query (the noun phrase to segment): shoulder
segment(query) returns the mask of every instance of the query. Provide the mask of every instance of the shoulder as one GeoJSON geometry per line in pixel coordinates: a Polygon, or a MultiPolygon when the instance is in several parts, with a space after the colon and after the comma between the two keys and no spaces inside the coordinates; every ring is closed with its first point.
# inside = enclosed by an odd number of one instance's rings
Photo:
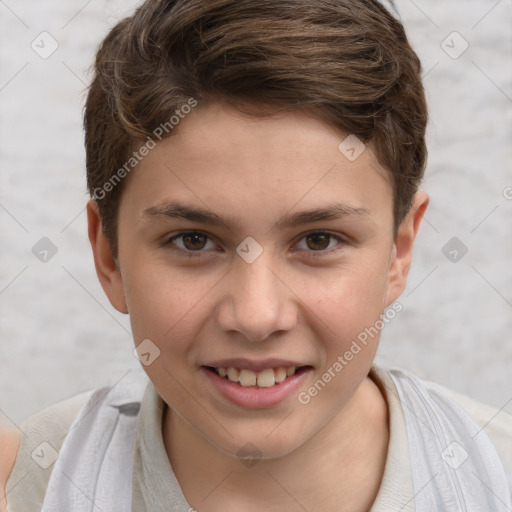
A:
{"type": "Polygon", "coordinates": [[[512,416],[507,413],[503,408],[499,408],[477,401],[466,395],[442,386],[440,386],[445,392],[448,395],[456,402],[476,421],[491,440],[496,448],[511,482],[512,482],[512,416]]]}
{"type": "Polygon", "coordinates": [[[5,495],[9,504],[9,510],[29,512],[40,510],[54,463],[64,440],[74,420],[91,395],[90,391],[72,397],[46,408],[30,417],[22,423],[20,430],[5,432],[3,437],[0,433],[0,452],[2,456],[0,463],[0,496],[5,495]],[[4,460],[4,449],[6,455],[4,460]]]}
{"type": "Polygon", "coordinates": [[[395,385],[397,380],[421,382],[430,393],[435,392],[437,396],[444,396],[448,401],[447,406],[456,409],[461,409],[476,422],[481,429],[478,433],[487,435],[497,452],[510,482],[512,483],[512,417],[504,409],[482,403],[464,394],[455,391],[442,385],[417,376],[400,368],[385,368],[373,366],[372,371],[388,388],[395,385]]]}

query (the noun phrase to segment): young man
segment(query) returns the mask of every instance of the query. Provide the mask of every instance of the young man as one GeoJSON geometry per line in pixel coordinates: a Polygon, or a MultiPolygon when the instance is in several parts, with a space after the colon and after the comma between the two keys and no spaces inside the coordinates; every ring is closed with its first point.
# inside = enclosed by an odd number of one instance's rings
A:
{"type": "Polygon", "coordinates": [[[112,306],[130,316],[136,350],[148,378],[130,374],[115,386],[79,396],[48,409],[24,422],[21,435],[6,432],[1,470],[9,511],[236,511],[490,511],[511,510],[512,417],[400,370],[387,370],[373,365],[380,329],[402,307],[397,300],[405,287],[415,237],[429,200],[419,188],[426,157],[424,136],[427,114],[418,61],[398,20],[375,0],[208,0],[149,0],[111,31],[99,50],[85,114],[88,184],[92,199],[88,205],[89,234],[98,276],[112,306]],[[51,449],[59,453],[56,462],[41,466],[51,449]]]}

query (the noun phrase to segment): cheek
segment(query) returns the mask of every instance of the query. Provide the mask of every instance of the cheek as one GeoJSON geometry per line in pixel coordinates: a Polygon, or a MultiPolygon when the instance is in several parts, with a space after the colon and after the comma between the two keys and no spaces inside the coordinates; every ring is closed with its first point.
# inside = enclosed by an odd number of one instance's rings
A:
{"type": "Polygon", "coordinates": [[[179,343],[192,319],[196,322],[198,314],[201,310],[201,300],[214,288],[216,279],[206,274],[201,275],[197,273],[181,271],[162,262],[154,261],[148,256],[143,256],[128,264],[123,278],[134,338],[137,343],[140,339],[153,338],[164,343],[166,339],[173,339],[173,344],[179,343]]]}
{"type": "Polygon", "coordinates": [[[386,275],[381,265],[375,265],[372,272],[367,268],[347,268],[314,287],[309,283],[305,283],[305,290],[317,290],[310,298],[311,303],[310,326],[314,321],[318,327],[317,335],[321,340],[325,352],[318,370],[318,380],[314,383],[299,396],[299,403],[307,406],[308,412],[326,420],[337,411],[344,407],[370,369],[377,351],[380,334],[381,317],[386,293],[386,275]]]}
{"type": "Polygon", "coordinates": [[[387,267],[385,261],[368,261],[348,265],[337,270],[304,282],[302,295],[310,298],[305,302],[310,304],[313,310],[327,325],[331,330],[340,335],[345,339],[349,336],[357,335],[360,330],[375,322],[382,312],[385,301],[387,286],[387,267]]]}
{"type": "Polygon", "coordinates": [[[195,363],[195,346],[193,342],[208,315],[205,309],[207,301],[203,299],[213,287],[209,280],[187,275],[160,263],[151,262],[150,257],[139,259],[140,263],[126,267],[125,287],[133,338],[136,346],[148,339],[157,347],[158,356],[147,365],[143,364],[143,368],[159,392],[167,398],[167,403],[178,410],[185,410],[189,407],[187,394],[183,392],[190,378],[190,366],[195,363]]]}
{"type": "MultiPolygon", "coordinates": [[[[211,321],[212,308],[218,284],[222,289],[222,279],[227,270],[213,267],[172,267],[163,255],[157,255],[142,248],[122,252],[130,255],[122,262],[124,287],[136,345],[146,338],[158,340],[165,345],[167,339],[173,339],[173,346],[179,349],[180,341],[194,336],[205,322],[211,321]]],[[[340,266],[329,268],[294,269],[286,275],[289,287],[294,293],[288,299],[295,302],[297,296],[306,307],[298,316],[310,315],[309,326],[324,324],[326,332],[338,335],[345,341],[376,321],[384,306],[387,284],[387,264],[384,247],[374,248],[350,254],[340,266]]]]}

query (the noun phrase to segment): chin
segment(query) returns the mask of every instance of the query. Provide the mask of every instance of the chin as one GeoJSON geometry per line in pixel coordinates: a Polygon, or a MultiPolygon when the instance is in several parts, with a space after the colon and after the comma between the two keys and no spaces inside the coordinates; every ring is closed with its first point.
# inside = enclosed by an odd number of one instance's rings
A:
{"type": "Polygon", "coordinates": [[[256,434],[240,435],[240,430],[235,438],[213,440],[209,438],[206,439],[220,451],[234,458],[242,460],[270,460],[282,458],[290,454],[307,442],[306,438],[299,439],[299,438],[290,434],[290,429],[287,429],[280,435],[269,436],[260,432],[256,434]]]}

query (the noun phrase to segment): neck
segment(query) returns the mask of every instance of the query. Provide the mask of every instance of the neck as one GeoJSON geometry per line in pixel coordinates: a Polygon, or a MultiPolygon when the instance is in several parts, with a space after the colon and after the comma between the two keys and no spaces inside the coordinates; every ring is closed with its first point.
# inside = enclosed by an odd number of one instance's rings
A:
{"type": "Polygon", "coordinates": [[[243,462],[221,451],[202,436],[180,417],[168,409],[163,422],[163,435],[167,453],[178,481],[188,502],[202,512],[228,512],[242,509],[248,512],[261,509],[263,497],[266,510],[339,510],[342,502],[344,512],[365,512],[369,510],[377,494],[384,470],[389,436],[387,403],[373,380],[366,378],[346,407],[312,438],[288,455],[278,458],[243,462]]]}

